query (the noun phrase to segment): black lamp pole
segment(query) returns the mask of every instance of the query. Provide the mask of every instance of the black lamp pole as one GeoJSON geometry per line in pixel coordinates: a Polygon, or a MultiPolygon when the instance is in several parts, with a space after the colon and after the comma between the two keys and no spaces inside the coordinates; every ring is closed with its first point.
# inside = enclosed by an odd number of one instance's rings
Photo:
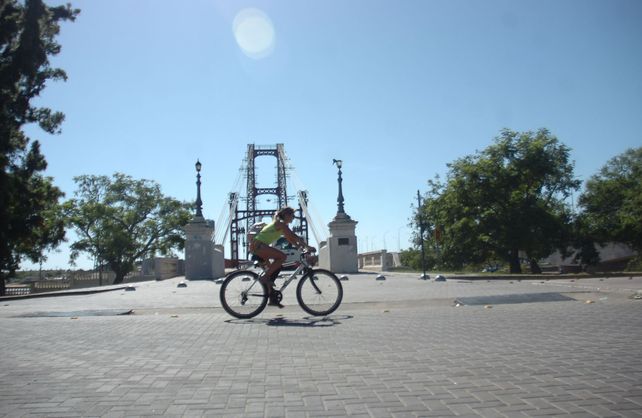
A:
{"type": "Polygon", "coordinates": [[[337,200],[338,204],[338,214],[345,214],[344,207],[344,198],[342,192],[342,170],[341,172],[342,164],[342,160],[339,160],[333,159],[333,164],[336,164],[338,168],[338,196],[337,200]]]}
{"type": "Polygon", "coordinates": [[[426,277],[425,253],[424,240],[424,226],[422,212],[421,199],[420,192],[418,189],[417,193],[418,209],[418,219],[420,230],[421,254],[422,268],[423,274],[422,279],[426,277]]]}
{"type": "Polygon", "coordinates": [[[202,217],[202,206],[201,193],[200,186],[201,188],[201,183],[200,179],[201,179],[200,173],[202,165],[198,159],[195,165],[195,166],[197,173],[197,183],[196,181],[197,188],[196,211],[196,216],[198,217],[202,217]]]}

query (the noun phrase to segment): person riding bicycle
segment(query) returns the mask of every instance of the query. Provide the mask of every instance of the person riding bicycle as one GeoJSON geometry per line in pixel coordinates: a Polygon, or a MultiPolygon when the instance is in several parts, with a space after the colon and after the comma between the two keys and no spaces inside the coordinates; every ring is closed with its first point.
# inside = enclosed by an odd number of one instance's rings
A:
{"type": "Polygon", "coordinates": [[[271,223],[267,224],[254,238],[250,243],[250,252],[268,262],[268,267],[260,281],[267,286],[269,297],[269,304],[274,306],[283,307],[273,296],[273,291],[274,281],[278,275],[282,266],[286,259],[286,254],[270,245],[276,241],[281,237],[285,237],[291,244],[298,247],[302,247],[311,252],[317,251],[314,247],[309,246],[304,240],[292,232],[288,225],[295,219],[295,211],[290,207],[284,207],[276,212],[271,223]]]}

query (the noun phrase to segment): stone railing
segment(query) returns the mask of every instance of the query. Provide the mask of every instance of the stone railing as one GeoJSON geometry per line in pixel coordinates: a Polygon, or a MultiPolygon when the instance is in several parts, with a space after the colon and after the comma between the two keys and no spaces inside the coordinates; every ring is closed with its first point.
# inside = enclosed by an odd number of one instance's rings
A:
{"type": "MultiPolygon", "coordinates": [[[[76,289],[101,286],[108,285],[112,285],[116,275],[111,271],[105,271],[101,272],[97,271],[91,271],[87,272],[74,272],[70,273],[68,278],[69,284],[68,288],[72,289],[76,289]]],[[[129,283],[153,280],[156,278],[152,275],[147,275],[140,271],[133,271],[126,275],[122,283],[129,283]]]]}
{"type": "Polygon", "coordinates": [[[32,293],[32,286],[27,284],[8,284],[5,289],[6,295],[7,296],[16,296],[27,295],[31,293],[32,293]]]}
{"type": "Polygon", "coordinates": [[[184,261],[177,258],[168,257],[164,258],[156,257],[156,258],[144,260],[142,264],[141,273],[146,276],[152,276],[157,280],[162,280],[178,276],[185,275],[185,268],[184,261]]]}
{"type": "MultiPolygon", "coordinates": [[[[27,294],[87,288],[112,285],[115,278],[115,273],[111,271],[76,271],[66,273],[63,277],[47,280],[41,280],[23,284],[9,284],[6,288],[6,295],[10,296],[29,295],[27,294]]],[[[154,280],[162,280],[173,277],[184,275],[184,261],[177,258],[155,258],[144,261],[141,269],[131,272],[124,278],[123,283],[131,283],[154,280]]]]}
{"type": "Polygon", "coordinates": [[[67,279],[61,279],[59,280],[45,280],[39,281],[32,283],[32,293],[48,292],[51,291],[66,290],[71,287],[71,281],[67,279]]]}
{"type": "Polygon", "coordinates": [[[393,253],[389,253],[385,250],[379,250],[381,251],[365,252],[367,253],[358,254],[359,269],[368,270],[387,271],[391,268],[396,266],[393,253]]]}

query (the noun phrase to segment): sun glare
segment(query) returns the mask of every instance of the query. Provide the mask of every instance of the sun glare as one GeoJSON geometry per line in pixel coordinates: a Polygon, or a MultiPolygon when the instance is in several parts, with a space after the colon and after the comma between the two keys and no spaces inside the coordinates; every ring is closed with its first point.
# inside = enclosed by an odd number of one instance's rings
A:
{"type": "Polygon", "coordinates": [[[268,56],[274,51],[275,37],[275,33],[273,25],[270,18],[263,11],[253,8],[248,8],[240,11],[233,20],[233,31],[237,43],[245,55],[254,59],[260,59],[268,56]]]}

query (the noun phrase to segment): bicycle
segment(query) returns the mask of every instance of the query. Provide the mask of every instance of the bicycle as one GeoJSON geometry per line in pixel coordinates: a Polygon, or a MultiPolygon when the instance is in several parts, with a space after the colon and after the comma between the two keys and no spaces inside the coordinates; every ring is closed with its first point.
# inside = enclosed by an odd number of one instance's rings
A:
{"type": "MultiPolygon", "coordinates": [[[[298,266],[286,279],[280,288],[271,290],[275,293],[274,298],[280,303],[282,299],[282,293],[292,281],[296,279],[297,275],[302,274],[296,290],[297,301],[304,311],[315,316],[323,316],[328,315],[335,311],[341,303],[343,295],[342,284],[335,274],[328,270],[312,268],[307,259],[307,252],[302,252],[298,266]]],[[[268,301],[268,286],[260,281],[266,270],[265,260],[253,256],[254,263],[262,268],[262,274],[249,270],[242,270],[231,273],[224,279],[220,289],[220,300],[225,311],[236,318],[245,319],[252,318],[264,310],[268,301]]]]}

